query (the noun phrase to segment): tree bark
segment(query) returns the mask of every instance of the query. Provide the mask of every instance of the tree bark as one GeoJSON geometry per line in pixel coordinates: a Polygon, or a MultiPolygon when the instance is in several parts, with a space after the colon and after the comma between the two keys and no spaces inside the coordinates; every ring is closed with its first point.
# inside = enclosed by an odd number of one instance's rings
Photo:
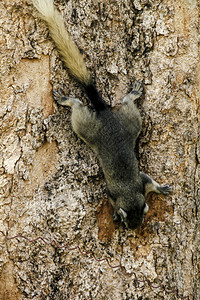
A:
{"type": "Polygon", "coordinates": [[[54,1],[65,20],[67,29],[83,54],[98,88],[106,102],[117,107],[135,80],[143,80],[145,93],[139,105],[143,119],[143,130],[138,140],[136,151],[141,170],[153,177],[157,182],[173,184],[173,194],[166,197],[152,194],[147,200],[150,209],[143,225],[135,231],[125,229],[119,224],[115,224],[112,218],[113,210],[106,197],[104,177],[98,162],[91,150],[72,132],[70,121],[70,109],[56,106],[52,97],[52,88],[62,88],[67,95],[87,101],[78,86],[68,74],[50,37],[45,23],[40,20],[30,1],[20,0],[2,0],[0,4],[0,30],[1,34],[0,69],[0,217],[0,299],[167,299],[198,299],[200,294],[199,273],[200,268],[199,257],[200,147],[199,137],[200,79],[199,42],[199,20],[200,6],[197,0],[160,0],[54,1]]]}

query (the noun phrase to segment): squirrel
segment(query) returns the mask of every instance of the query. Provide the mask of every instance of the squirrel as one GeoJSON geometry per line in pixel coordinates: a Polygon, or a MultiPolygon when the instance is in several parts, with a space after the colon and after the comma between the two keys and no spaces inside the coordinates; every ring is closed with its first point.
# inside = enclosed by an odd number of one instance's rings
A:
{"type": "Polygon", "coordinates": [[[61,105],[72,107],[71,123],[74,131],[86,144],[90,146],[98,158],[102,168],[106,182],[108,197],[114,209],[113,220],[121,220],[124,225],[128,228],[134,229],[141,225],[148,210],[148,206],[145,200],[146,195],[151,192],[160,193],[167,195],[172,191],[172,187],[168,184],[164,185],[160,185],[147,175],[139,171],[138,163],[134,151],[135,144],[142,127],[142,122],[140,114],[135,104],[135,100],[139,98],[142,94],[143,90],[142,84],[136,81],[131,92],[125,96],[118,111],[113,111],[109,105],[104,101],[95,86],[81,54],[65,28],[64,21],[62,16],[55,7],[52,0],[32,0],[33,5],[38,11],[41,18],[47,23],[50,34],[69,72],[84,90],[93,108],[86,106],[78,99],[67,97],[59,91],[53,90],[54,99],[61,105]]]}

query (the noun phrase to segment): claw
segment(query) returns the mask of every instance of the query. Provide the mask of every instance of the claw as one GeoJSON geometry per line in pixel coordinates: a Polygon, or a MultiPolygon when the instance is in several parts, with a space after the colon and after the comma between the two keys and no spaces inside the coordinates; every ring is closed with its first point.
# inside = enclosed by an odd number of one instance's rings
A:
{"type": "Polygon", "coordinates": [[[58,90],[54,90],[52,91],[54,99],[60,104],[62,105],[67,99],[68,101],[68,97],[65,96],[62,92],[60,88],[58,90]]]}
{"type": "Polygon", "coordinates": [[[161,187],[160,185],[159,190],[162,194],[167,195],[172,192],[173,189],[172,186],[171,186],[168,184],[162,186],[161,187]]]}
{"type": "Polygon", "coordinates": [[[132,91],[129,93],[135,95],[136,96],[137,94],[138,97],[141,96],[141,95],[143,91],[143,89],[142,82],[138,81],[136,81],[133,86],[132,91]]]}

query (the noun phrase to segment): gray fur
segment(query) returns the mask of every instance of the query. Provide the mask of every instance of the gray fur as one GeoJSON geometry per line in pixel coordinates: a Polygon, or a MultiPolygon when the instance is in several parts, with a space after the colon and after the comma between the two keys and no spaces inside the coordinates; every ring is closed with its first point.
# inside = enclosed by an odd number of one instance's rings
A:
{"type": "Polygon", "coordinates": [[[72,115],[71,120],[73,129],[81,139],[85,141],[93,150],[99,159],[106,179],[108,195],[115,211],[114,216],[115,219],[120,218],[126,227],[135,228],[143,222],[144,216],[148,211],[148,207],[145,201],[145,195],[152,191],[167,194],[172,190],[169,186],[160,186],[147,175],[139,173],[138,163],[133,150],[134,149],[136,140],[141,130],[142,123],[139,111],[135,105],[134,101],[141,96],[143,88],[139,82],[136,82],[131,93],[124,98],[120,109],[116,112],[112,111],[101,97],[92,81],[92,79],[81,54],[65,28],[63,17],[54,6],[53,0],[32,0],[33,4],[37,9],[42,19],[45,20],[49,28],[50,34],[69,72],[80,84],[85,91],[88,98],[93,106],[94,110],[88,108],[78,99],[66,97],[59,91],[53,91],[54,97],[60,105],[70,106],[72,109],[72,115]]]}
{"type": "Polygon", "coordinates": [[[145,174],[141,172],[140,175],[143,181],[145,188],[145,198],[149,193],[154,192],[159,194],[168,195],[171,191],[172,193],[172,187],[169,185],[168,184],[164,185],[160,185],[154,180],[146,174],[145,174]]]}
{"type": "Polygon", "coordinates": [[[93,150],[97,156],[99,160],[103,170],[107,184],[108,196],[115,210],[114,219],[120,217],[125,226],[131,228],[135,228],[143,222],[145,213],[148,211],[148,207],[145,203],[145,195],[150,191],[165,193],[171,192],[171,189],[166,189],[160,186],[152,180],[146,174],[140,175],[138,167],[138,163],[133,150],[135,145],[136,140],[141,130],[142,123],[140,114],[134,102],[138,98],[142,95],[141,83],[136,82],[131,93],[125,97],[119,110],[115,112],[109,109],[104,110],[97,113],[81,103],[78,99],[72,99],[64,96],[60,93],[54,91],[54,96],[60,105],[67,105],[72,107],[72,113],[71,120],[73,129],[81,139],[85,141],[93,150]]]}

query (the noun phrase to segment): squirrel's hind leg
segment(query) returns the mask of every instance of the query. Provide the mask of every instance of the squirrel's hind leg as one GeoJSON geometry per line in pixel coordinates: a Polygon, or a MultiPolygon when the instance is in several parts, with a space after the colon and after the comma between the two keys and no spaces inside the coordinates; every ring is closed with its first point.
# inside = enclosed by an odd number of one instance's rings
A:
{"type": "Polygon", "coordinates": [[[74,105],[78,105],[76,104],[81,105],[79,104],[83,105],[83,104],[79,99],[75,98],[67,97],[63,94],[62,93],[60,89],[58,91],[54,90],[53,89],[53,94],[54,98],[58,104],[59,104],[63,106],[67,106],[72,107],[74,105]]]}

